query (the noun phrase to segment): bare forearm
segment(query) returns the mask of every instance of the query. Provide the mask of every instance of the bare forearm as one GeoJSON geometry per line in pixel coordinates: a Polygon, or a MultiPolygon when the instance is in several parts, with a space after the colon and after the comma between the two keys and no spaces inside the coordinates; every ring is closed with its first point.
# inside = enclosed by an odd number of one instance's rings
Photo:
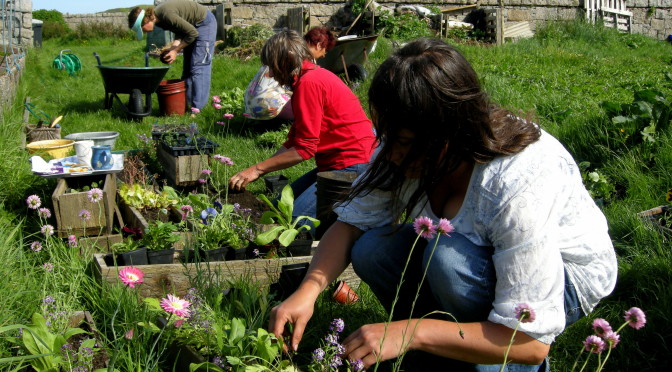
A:
{"type": "Polygon", "coordinates": [[[262,172],[262,175],[275,171],[285,169],[291,167],[304,161],[304,160],[298,153],[294,148],[286,149],[282,146],[273,156],[255,165],[258,171],[262,172]]]}
{"type": "MultiPolygon", "coordinates": [[[[510,342],[513,330],[505,326],[487,321],[474,323],[466,323],[458,325],[454,322],[432,319],[412,320],[413,327],[419,321],[410,348],[424,351],[452,359],[461,360],[472,363],[485,364],[501,364],[504,360],[504,355],[510,342]],[[460,327],[463,331],[464,339],[460,335],[460,327]]],[[[548,353],[550,346],[542,343],[522,332],[517,332],[507,358],[514,363],[523,364],[539,364],[548,353]]]]}

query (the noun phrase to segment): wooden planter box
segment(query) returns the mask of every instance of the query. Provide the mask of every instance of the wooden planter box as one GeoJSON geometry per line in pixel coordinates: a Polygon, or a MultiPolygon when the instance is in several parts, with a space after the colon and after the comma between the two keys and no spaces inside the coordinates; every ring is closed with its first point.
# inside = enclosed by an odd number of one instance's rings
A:
{"type": "Polygon", "coordinates": [[[163,148],[162,146],[158,146],[157,151],[157,156],[164,168],[166,178],[172,186],[191,186],[198,185],[198,180],[203,177],[202,170],[210,168],[211,156],[206,154],[200,155],[196,155],[174,156],[163,148]]]}
{"type": "Polygon", "coordinates": [[[84,176],[69,178],[60,178],[52,195],[52,199],[57,225],[57,232],[59,237],[65,237],[69,235],[84,236],[98,236],[112,233],[115,207],[116,185],[116,176],[108,174],[103,176],[84,176]],[[72,187],[80,188],[84,185],[89,185],[93,182],[105,182],[102,188],[103,194],[103,199],[97,203],[93,203],[88,199],[87,192],[68,193],[67,190],[72,187]],[[86,209],[91,213],[91,218],[87,221],[82,221],[79,216],[80,211],[86,209]]]}
{"type": "MultiPolygon", "coordinates": [[[[139,228],[144,230],[149,227],[149,223],[139,210],[125,203],[120,196],[118,204],[124,222],[124,226],[139,228]]],[[[182,249],[186,247],[191,247],[193,243],[192,232],[179,232],[180,240],[174,244],[174,249],[182,249]]],[[[181,219],[180,213],[173,208],[169,208],[169,220],[176,222],[181,219]]]]}
{"type": "MultiPolygon", "coordinates": [[[[262,259],[210,262],[197,264],[193,263],[179,263],[180,252],[176,252],[174,264],[152,265],[141,265],[135,266],[144,272],[144,283],[138,286],[141,295],[145,297],[163,297],[167,292],[183,297],[191,286],[188,275],[195,277],[197,269],[203,270],[202,275],[207,275],[220,280],[245,278],[263,285],[267,285],[277,280],[280,274],[283,265],[295,263],[310,262],[312,256],[278,258],[272,259],[262,259]]],[[[94,254],[98,278],[111,284],[120,283],[117,272],[124,267],[109,266],[105,260],[105,254],[94,254]]],[[[345,280],[354,288],[360,281],[350,265],[338,279],[345,280]]]]}

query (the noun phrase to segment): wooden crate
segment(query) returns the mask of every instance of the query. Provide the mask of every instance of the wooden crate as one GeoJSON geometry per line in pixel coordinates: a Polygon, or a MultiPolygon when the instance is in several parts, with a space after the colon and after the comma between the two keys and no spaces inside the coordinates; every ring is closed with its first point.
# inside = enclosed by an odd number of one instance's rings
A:
{"type": "Polygon", "coordinates": [[[166,151],[162,146],[158,146],[157,151],[157,156],[164,168],[166,177],[170,184],[177,186],[193,186],[198,184],[198,179],[203,178],[202,169],[209,169],[211,160],[209,155],[198,155],[174,156],[166,151]]]}
{"type": "Polygon", "coordinates": [[[115,208],[116,184],[116,176],[108,174],[103,176],[82,176],[70,178],[60,178],[52,195],[52,199],[57,225],[57,232],[59,237],[66,237],[70,235],[83,236],[98,236],[112,233],[115,208]],[[104,198],[96,204],[88,200],[87,192],[68,193],[67,190],[72,187],[78,188],[84,185],[89,185],[93,182],[104,182],[102,189],[104,198]],[[79,216],[80,211],[87,209],[91,214],[91,218],[87,221],[82,221],[79,216]]]}
{"type": "MultiPolygon", "coordinates": [[[[118,205],[123,219],[123,226],[133,227],[142,229],[143,231],[149,227],[149,223],[139,210],[125,203],[121,197],[119,197],[118,205]]],[[[188,232],[179,232],[180,238],[181,239],[174,244],[174,249],[182,249],[186,247],[191,247],[193,244],[193,237],[191,232],[187,231],[188,232]]],[[[179,222],[181,216],[179,212],[173,208],[169,208],[169,212],[170,216],[169,219],[174,222],[179,222]]]]}
{"type": "MultiPolygon", "coordinates": [[[[194,277],[198,268],[203,271],[200,275],[209,275],[219,280],[226,279],[234,280],[240,278],[247,278],[262,285],[267,285],[277,280],[283,265],[295,263],[310,262],[313,256],[292,257],[269,259],[239,260],[233,261],[220,261],[196,264],[192,263],[188,264],[179,263],[180,251],[175,253],[175,264],[147,265],[135,266],[144,272],[144,283],[137,286],[141,295],[145,297],[163,297],[167,292],[180,296],[184,296],[190,287],[188,274],[194,277]]],[[[106,263],[105,254],[95,254],[94,257],[99,279],[112,284],[119,283],[118,273],[124,266],[115,267],[106,263]]],[[[350,265],[338,279],[347,281],[355,289],[360,280],[350,265]]]]}

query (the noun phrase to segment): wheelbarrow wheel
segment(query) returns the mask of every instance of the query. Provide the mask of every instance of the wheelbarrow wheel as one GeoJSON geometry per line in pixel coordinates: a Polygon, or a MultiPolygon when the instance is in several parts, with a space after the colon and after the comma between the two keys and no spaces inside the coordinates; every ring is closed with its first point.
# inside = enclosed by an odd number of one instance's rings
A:
{"type": "Polygon", "coordinates": [[[348,66],[347,70],[350,81],[362,81],[366,79],[368,75],[368,73],[362,64],[353,64],[349,66],[348,66]]]}
{"type": "Polygon", "coordinates": [[[142,114],[143,112],[143,104],[142,99],[143,99],[141,91],[138,89],[133,89],[130,95],[128,106],[129,112],[132,114],[142,114]]]}

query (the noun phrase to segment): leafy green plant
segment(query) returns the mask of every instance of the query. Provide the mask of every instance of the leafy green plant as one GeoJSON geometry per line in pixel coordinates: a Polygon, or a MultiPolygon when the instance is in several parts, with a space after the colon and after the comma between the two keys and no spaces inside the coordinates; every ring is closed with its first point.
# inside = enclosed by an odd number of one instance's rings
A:
{"type": "Polygon", "coordinates": [[[314,218],[306,216],[299,216],[293,219],[293,214],[294,198],[293,191],[288,184],[283,188],[277,208],[264,194],[258,197],[267,204],[272,210],[265,212],[259,221],[264,224],[278,224],[272,227],[268,231],[258,234],[254,241],[256,244],[265,245],[277,239],[281,245],[286,247],[291,244],[302,230],[307,231],[311,229],[310,225],[306,224],[298,226],[299,222],[306,220],[312,222],[314,227],[319,227],[320,221],[314,218]]]}
{"type": "Polygon", "coordinates": [[[196,214],[191,220],[200,219],[196,224],[196,239],[201,248],[207,250],[214,249],[225,246],[229,246],[236,249],[246,247],[253,238],[258,228],[257,224],[251,220],[251,210],[241,209],[239,205],[224,204],[216,208],[209,206],[202,210],[200,214],[196,214]]]}
{"type": "Polygon", "coordinates": [[[578,164],[580,169],[583,182],[591,197],[599,204],[603,204],[610,201],[615,193],[616,190],[614,186],[607,177],[597,170],[590,170],[591,163],[585,161],[578,164]]]}
{"type": "Polygon", "coordinates": [[[142,246],[141,241],[142,240],[138,240],[131,236],[125,237],[125,239],[118,243],[113,244],[110,248],[111,248],[112,252],[116,254],[128,252],[138,249],[142,246]]]}
{"type": "Polygon", "coordinates": [[[145,231],[141,241],[141,244],[145,246],[149,250],[153,250],[157,251],[160,250],[171,249],[174,243],[180,240],[178,233],[178,226],[171,222],[163,222],[159,220],[155,220],[149,224],[145,231]]]}
{"type": "Polygon", "coordinates": [[[260,146],[264,146],[276,149],[281,145],[287,140],[287,136],[289,132],[289,125],[283,125],[279,130],[275,131],[268,131],[261,134],[256,138],[256,143],[260,146]]]}
{"type": "Polygon", "coordinates": [[[223,91],[220,95],[221,103],[221,111],[225,113],[236,114],[236,115],[241,114],[245,111],[244,96],[244,90],[238,87],[236,87],[231,89],[223,91]]]}
{"type": "Polygon", "coordinates": [[[404,13],[397,15],[392,15],[389,11],[381,10],[375,27],[378,31],[382,30],[384,36],[388,38],[402,40],[409,40],[425,36],[429,36],[432,34],[428,22],[419,18],[416,14],[404,13]]]}
{"type": "Polygon", "coordinates": [[[139,210],[148,209],[166,209],[173,205],[177,204],[179,199],[176,192],[172,187],[164,186],[161,192],[157,192],[151,189],[147,186],[136,183],[132,185],[126,184],[119,185],[119,194],[126,204],[139,210]]]}
{"type": "Polygon", "coordinates": [[[89,191],[94,188],[98,188],[102,186],[97,182],[93,182],[89,185],[86,185],[80,188],[71,188],[67,191],[70,193],[74,193],[83,192],[89,191]]]}

